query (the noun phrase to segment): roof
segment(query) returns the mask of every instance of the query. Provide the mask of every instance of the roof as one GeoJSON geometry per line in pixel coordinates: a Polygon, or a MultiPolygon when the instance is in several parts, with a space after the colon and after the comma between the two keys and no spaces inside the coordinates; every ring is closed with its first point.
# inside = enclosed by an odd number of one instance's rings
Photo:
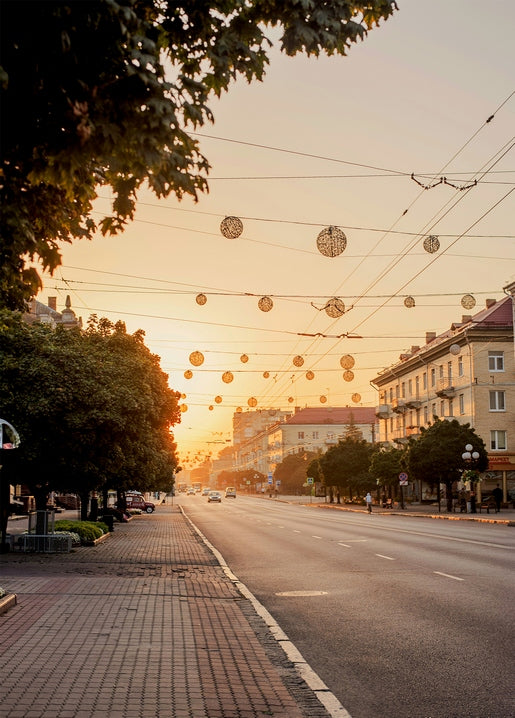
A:
{"type": "Polygon", "coordinates": [[[312,407],[297,410],[295,414],[284,422],[289,425],[328,424],[349,424],[352,422],[355,424],[377,424],[377,419],[374,407],[312,407]]]}

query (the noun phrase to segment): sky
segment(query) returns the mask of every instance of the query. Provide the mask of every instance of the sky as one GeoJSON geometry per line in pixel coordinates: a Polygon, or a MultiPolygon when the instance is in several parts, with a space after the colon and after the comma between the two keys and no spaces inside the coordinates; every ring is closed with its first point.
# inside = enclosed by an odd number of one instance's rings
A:
{"type": "MultiPolygon", "coordinates": [[[[320,406],[376,406],[379,399],[371,380],[414,345],[424,345],[426,331],[443,332],[464,315],[482,310],[487,298],[502,299],[504,286],[515,279],[514,223],[515,193],[515,43],[515,4],[510,0],[398,0],[399,10],[344,57],[286,58],[275,44],[264,82],[251,84],[238,80],[224,97],[211,103],[216,122],[198,130],[201,150],[211,163],[209,191],[198,200],[158,199],[141,191],[135,219],[123,235],[62,246],[63,265],[45,281],[39,300],[57,295],[60,310],[69,294],[75,311],[85,322],[91,313],[126,322],[129,333],[143,328],[149,349],[160,357],[171,387],[184,395],[182,421],[173,429],[182,463],[191,467],[230,443],[235,410],[250,411],[249,399],[256,399],[256,409],[320,406]],[[334,257],[323,256],[317,245],[318,234],[332,225],[345,233],[346,249],[334,257]],[[237,239],[224,238],[219,225],[228,216],[240,218],[244,229],[237,239]],[[343,301],[344,314],[334,319],[324,310],[331,297],[343,301]],[[422,244],[428,236],[438,237],[439,250],[428,253],[422,244]],[[196,350],[205,357],[201,366],[192,366],[189,355],[196,350]],[[460,301],[468,293],[477,301],[473,309],[464,309],[460,301]],[[261,297],[270,297],[273,307],[265,313],[257,305],[261,297]],[[208,298],[203,306],[195,300],[201,292],[208,298]],[[232,382],[222,381],[223,372],[232,372],[232,382]],[[341,366],[353,362],[351,377],[341,366]],[[403,304],[408,296],[416,301],[412,308],[403,304]]],[[[98,219],[111,208],[108,190],[102,190],[94,212],[98,219]]]]}

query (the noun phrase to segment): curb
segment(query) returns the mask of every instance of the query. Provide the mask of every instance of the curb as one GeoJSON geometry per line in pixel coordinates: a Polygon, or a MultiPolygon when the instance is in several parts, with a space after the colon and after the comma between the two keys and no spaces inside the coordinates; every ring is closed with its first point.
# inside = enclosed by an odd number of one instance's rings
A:
{"type": "MultiPolygon", "coordinates": [[[[371,513],[384,516],[407,516],[417,518],[424,518],[445,520],[458,521],[464,521],[480,523],[500,524],[510,526],[515,526],[515,521],[511,519],[496,519],[475,517],[461,516],[450,514],[435,514],[429,513],[427,514],[404,511],[401,513],[391,509],[384,511],[378,509],[371,513]]],[[[362,513],[366,513],[366,510],[358,509],[353,509],[342,506],[327,504],[301,504],[307,507],[362,513]]]]}
{"type": "Polygon", "coordinates": [[[17,594],[7,594],[0,598],[0,615],[2,615],[8,611],[12,607],[17,604],[17,594]]]}

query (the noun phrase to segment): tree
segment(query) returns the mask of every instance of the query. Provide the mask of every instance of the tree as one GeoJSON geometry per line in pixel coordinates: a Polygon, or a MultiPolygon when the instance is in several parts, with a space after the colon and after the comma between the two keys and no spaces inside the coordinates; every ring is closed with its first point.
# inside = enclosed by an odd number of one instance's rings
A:
{"type": "Polygon", "coordinates": [[[308,474],[308,468],[316,457],[315,452],[301,452],[287,455],[276,467],[274,471],[274,481],[280,481],[281,491],[286,494],[296,494],[303,491],[303,486],[306,482],[308,474]]]}
{"type": "MultiPolygon", "coordinates": [[[[137,487],[143,490],[171,487],[177,462],[176,448],[169,431],[172,425],[179,422],[178,393],[169,389],[166,376],[159,367],[159,359],[144,346],[143,332],[127,335],[123,323],[113,324],[107,320],[92,318],[86,331],[54,329],[41,325],[27,326],[15,315],[3,311],[0,315],[0,373],[3,378],[0,388],[0,404],[18,428],[21,442],[10,470],[9,483],[29,485],[38,509],[45,509],[48,493],[52,490],[77,493],[86,499],[90,491],[110,488],[124,490],[137,487]]],[[[82,510],[87,511],[87,499],[82,510]]]]}
{"type": "Polygon", "coordinates": [[[281,25],[281,50],[289,55],[345,54],[351,45],[398,9],[394,0],[328,0],[323,3],[293,0],[229,0],[207,3],[189,0],[180,3],[163,0],[22,0],[2,0],[0,7],[0,84],[1,170],[0,197],[0,307],[18,308],[41,287],[37,269],[27,264],[27,258],[51,272],[60,264],[59,243],[92,237],[97,227],[90,210],[99,188],[111,186],[114,198],[112,213],[97,224],[103,234],[120,232],[133,217],[138,189],[145,183],[157,197],[197,195],[207,190],[208,163],[190,132],[213,120],[209,99],[222,94],[239,75],[249,81],[263,79],[268,61],[269,30],[281,25]]]}
{"type": "Polygon", "coordinates": [[[331,487],[336,487],[338,491],[348,490],[351,499],[354,491],[371,488],[373,484],[369,471],[371,459],[377,447],[363,439],[357,439],[350,436],[339,441],[337,445],[332,447],[320,457],[320,463],[326,486],[331,487]]]}
{"type": "Polygon", "coordinates": [[[447,510],[452,513],[452,494],[453,484],[461,479],[464,471],[470,468],[462,457],[466,444],[471,444],[478,453],[479,457],[472,468],[479,472],[485,471],[488,466],[488,454],[483,440],[468,423],[460,424],[455,418],[451,421],[435,418],[434,423],[428,427],[422,427],[420,437],[409,444],[407,451],[407,467],[409,475],[430,484],[446,484],[447,510]]]}
{"type": "Polygon", "coordinates": [[[382,449],[376,452],[372,456],[369,471],[370,475],[375,479],[378,485],[385,487],[397,487],[399,483],[399,474],[404,468],[405,450],[392,447],[388,449],[382,449]]]}

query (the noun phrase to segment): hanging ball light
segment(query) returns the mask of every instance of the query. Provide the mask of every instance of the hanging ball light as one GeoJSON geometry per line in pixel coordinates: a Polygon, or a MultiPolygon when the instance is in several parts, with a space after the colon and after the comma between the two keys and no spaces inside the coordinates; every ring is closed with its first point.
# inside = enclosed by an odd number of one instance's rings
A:
{"type": "Polygon", "coordinates": [[[189,369],[184,372],[184,378],[189,379],[191,379],[193,376],[193,372],[189,369]]]}
{"type": "Polygon", "coordinates": [[[347,243],[346,237],[342,230],[334,226],[329,226],[320,232],[317,238],[317,250],[323,255],[329,257],[334,257],[340,255],[345,250],[347,243]]]}
{"type": "Polygon", "coordinates": [[[241,220],[237,217],[233,216],[226,216],[222,221],[220,225],[220,230],[223,236],[229,239],[233,239],[238,238],[242,234],[243,230],[243,224],[241,220]]]}
{"type": "Polygon", "coordinates": [[[270,311],[273,307],[273,303],[272,299],[268,296],[263,296],[265,297],[260,298],[258,302],[258,307],[261,311],[266,312],[270,311]]]}
{"type": "Polygon", "coordinates": [[[227,371],[223,373],[222,377],[222,381],[225,383],[230,383],[233,381],[234,377],[232,373],[233,372],[227,371]]]}
{"type": "Polygon", "coordinates": [[[352,371],[348,370],[346,370],[342,375],[344,380],[348,382],[352,381],[354,378],[354,374],[352,371]]]}
{"type": "Polygon", "coordinates": [[[240,361],[243,363],[247,363],[249,361],[249,357],[245,354],[242,354],[240,357],[240,361]]]}
{"type": "Polygon", "coordinates": [[[415,305],[415,299],[411,296],[407,296],[404,300],[404,306],[407,308],[413,308],[415,305]]]}
{"type": "Polygon", "coordinates": [[[327,397],[325,395],[321,395],[323,396],[320,396],[320,402],[322,403],[326,403],[327,401],[327,397]]]}
{"type": "Polygon", "coordinates": [[[461,352],[461,348],[459,344],[452,344],[449,349],[450,353],[455,356],[460,354],[461,352]]]}
{"type": "Polygon", "coordinates": [[[195,351],[190,354],[189,359],[190,363],[195,366],[199,366],[203,364],[204,360],[204,355],[199,351],[195,351]]]}
{"type": "Polygon", "coordinates": [[[241,413],[242,411],[242,407],[238,406],[236,409],[236,413],[241,413]]]}
{"type": "Polygon", "coordinates": [[[222,397],[218,395],[215,398],[215,403],[220,404],[222,401],[222,397]]]}
{"type": "Polygon", "coordinates": [[[208,411],[213,411],[214,408],[213,405],[209,405],[208,409],[210,410],[208,411]]]}
{"type": "Polygon", "coordinates": [[[361,400],[361,395],[358,393],[354,393],[351,398],[354,403],[359,403],[361,400]]]}
{"type": "Polygon", "coordinates": [[[185,404],[181,404],[179,408],[182,413],[186,412],[188,410],[188,406],[185,404]]]}
{"type": "Polygon", "coordinates": [[[461,304],[463,308],[467,309],[471,309],[476,305],[476,301],[474,297],[470,294],[466,294],[462,297],[461,302],[461,304]]]}
{"type": "Polygon", "coordinates": [[[343,301],[336,297],[332,297],[327,303],[325,307],[325,311],[328,316],[332,318],[337,318],[341,316],[345,313],[345,305],[343,301]]]}
{"type": "Polygon", "coordinates": [[[294,398],[290,396],[288,399],[288,401],[289,403],[293,403],[294,402],[294,398]]]}
{"type": "Polygon", "coordinates": [[[201,293],[199,293],[196,297],[196,303],[201,306],[205,305],[207,302],[207,297],[205,294],[201,293]]]}
{"type": "Polygon", "coordinates": [[[313,371],[309,370],[308,370],[305,375],[307,380],[313,380],[315,375],[314,375],[313,371]]]}
{"type": "Polygon", "coordinates": [[[182,400],[186,399],[186,395],[185,393],[181,393],[181,399],[184,399],[182,400]]]}
{"type": "Polygon", "coordinates": [[[440,247],[440,243],[438,237],[435,235],[429,235],[424,239],[423,243],[423,247],[426,252],[431,253],[436,253],[440,247]]]}
{"type": "Polygon", "coordinates": [[[263,371],[263,376],[265,379],[269,378],[270,374],[270,372],[266,371],[264,373],[263,371]]]}
{"type": "Polygon", "coordinates": [[[294,366],[299,367],[300,367],[304,364],[304,360],[302,356],[298,355],[294,357],[293,362],[294,366]]]}
{"type": "Polygon", "coordinates": [[[247,402],[250,407],[254,407],[257,406],[257,399],[254,397],[250,397],[247,402]]]}
{"type": "Polygon", "coordinates": [[[355,362],[355,360],[352,355],[347,354],[348,355],[343,355],[340,359],[340,364],[342,368],[346,369],[350,369],[354,366],[355,362]]]}

